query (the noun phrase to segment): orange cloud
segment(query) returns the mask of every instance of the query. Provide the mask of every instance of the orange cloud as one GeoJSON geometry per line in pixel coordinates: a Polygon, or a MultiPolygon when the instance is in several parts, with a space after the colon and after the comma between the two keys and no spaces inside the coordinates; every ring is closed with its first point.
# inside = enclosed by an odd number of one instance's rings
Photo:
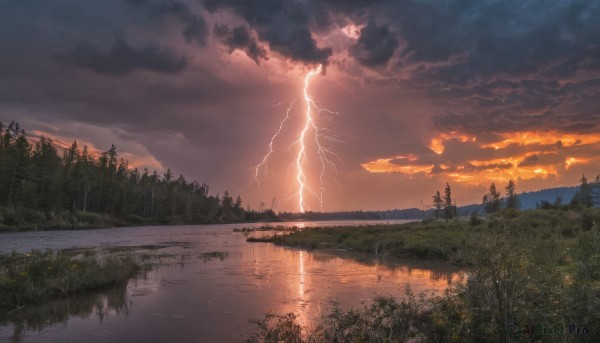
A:
{"type": "Polygon", "coordinates": [[[443,153],[445,149],[445,144],[444,146],[445,141],[451,140],[455,139],[461,141],[459,142],[465,143],[469,141],[476,141],[476,137],[464,134],[454,131],[449,133],[443,133],[436,137],[432,138],[430,143],[428,147],[434,152],[439,155],[443,153]]]}
{"type": "Polygon", "coordinates": [[[496,150],[504,148],[514,144],[522,146],[537,145],[552,145],[559,144],[564,147],[568,147],[576,145],[583,145],[600,143],[600,134],[575,134],[563,133],[556,131],[522,131],[524,132],[503,133],[499,135],[502,139],[501,141],[485,144],[480,147],[485,148],[492,148],[496,150]]]}
{"type": "Polygon", "coordinates": [[[565,169],[567,169],[568,170],[572,165],[577,164],[587,164],[589,163],[591,159],[583,158],[577,157],[579,158],[572,157],[568,157],[565,161],[565,169]]]}
{"type": "Polygon", "coordinates": [[[506,182],[509,180],[523,179],[524,180],[536,178],[545,178],[551,175],[557,176],[559,171],[552,165],[521,165],[527,158],[537,154],[545,154],[541,152],[533,152],[511,157],[483,160],[473,160],[469,161],[469,166],[461,168],[457,168],[456,172],[447,174],[454,181],[467,183],[480,184],[492,181],[506,182]]]}
{"type": "Polygon", "coordinates": [[[371,173],[398,173],[410,175],[419,174],[419,173],[428,174],[433,170],[434,165],[417,165],[411,164],[405,165],[401,164],[393,163],[393,161],[398,160],[405,160],[411,162],[417,161],[417,157],[414,155],[409,155],[407,156],[397,156],[393,158],[388,158],[380,159],[362,164],[361,165],[363,168],[371,173]]]}
{"type": "MultiPolygon", "coordinates": [[[[506,182],[510,180],[519,180],[544,179],[551,176],[561,177],[563,173],[574,165],[586,165],[597,159],[594,150],[600,142],[600,134],[574,134],[555,131],[523,131],[511,133],[502,133],[493,136],[500,138],[496,141],[479,145],[480,151],[479,156],[491,154],[488,149],[498,150],[494,155],[502,154],[506,157],[500,157],[487,159],[477,158],[469,159],[467,155],[460,161],[453,163],[442,157],[436,157],[427,164],[420,164],[412,163],[418,160],[418,156],[413,155],[384,158],[362,164],[363,168],[372,173],[384,173],[391,172],[409,175],[422,174],[427,176],[438,175],[444,175],[450,180],[461,183],[477,185],[493,182],[506,182]],[[582,150],[582,146],[590,149],[587,154],[582,150]],[[520,147],[521,152],[515,152],[515,147],[520,147]],[[555,149],[557,145],[563,149],[555,149]],[[506,150],[510,145],[511,151],[506,150]]],[[[439,156],[444,154],[446,141],[453,140],[463,143],[477,142],[477,137],[467,134],[453,131],[448,133],[443,133],[432,139],[428,147],[439,156]]]]}

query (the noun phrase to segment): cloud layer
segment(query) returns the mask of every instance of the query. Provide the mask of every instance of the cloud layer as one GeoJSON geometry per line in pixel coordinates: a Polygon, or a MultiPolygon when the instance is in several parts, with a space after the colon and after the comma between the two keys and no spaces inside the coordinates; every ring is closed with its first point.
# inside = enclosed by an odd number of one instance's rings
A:
{"type": "MultiPolygon", "coordinates": [[[[456,183],[458,196],[465,202],[477,201],[489,182],[515,178],[521,190],[575,183],[583,172],[592,175],[599,170],[600,128],[600,24],[600,4],[593,1],[516,1],[268,0],[192,0],[24,1],[8,0],[0,3],[0,121],[18,120],[32,132],[46,133],[66,142],[81,133],[88,144],[100,149],[116,141],[126,156],[141,155],[140,164],[155,168],[166,166],[212,185],[215,190],[241,194],[252,206],[294,194],[289,175],[289,145],[296,137],[303,113],[301,101],[296,102],[286,130],[281,136],[262,189],[247,183],[291,101],[301,97],[304,73],[319,64],[326,66],[326,75],[314,79],[310,89],[318,103],[342,114],[317,119],[345,143],[333,145],[343,162],[338,166],[337,185],[330,179],[325,209],[383,208],[416,206],[447,181],[456,183]]],[[[293,200],[279,208],[294,210],[293,200]]]]}

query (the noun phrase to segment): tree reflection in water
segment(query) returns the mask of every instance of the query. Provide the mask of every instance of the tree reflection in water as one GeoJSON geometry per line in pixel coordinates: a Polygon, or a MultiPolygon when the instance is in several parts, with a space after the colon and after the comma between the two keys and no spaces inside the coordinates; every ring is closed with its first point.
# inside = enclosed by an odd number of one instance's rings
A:
{"type": "Polygon", "coordinates": [[[0,326],[12,326],[14,329],[12,337],[12,342],[20,342],[25,338],[25,334],[29,331],[40,331],[47,327],[61,323],[66,325],[69,320],[73,317],[85,319],[95,315],[102,323],[111,312],[118,315],[125,316],[129,315],[129,309],[131,304],[127,296],[127,285],[123,284],[101,291],[73,295],[67,298],[47,302],[43,304],[15,310],[9,313],[5,313],[0,310],[0,326]]]}

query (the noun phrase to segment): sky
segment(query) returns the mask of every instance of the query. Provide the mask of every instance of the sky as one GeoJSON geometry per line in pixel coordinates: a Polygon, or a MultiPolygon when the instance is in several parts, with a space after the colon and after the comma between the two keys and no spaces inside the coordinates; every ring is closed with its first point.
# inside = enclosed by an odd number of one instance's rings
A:
{"type": "Polygon", "coordinates": [[[0,0],[0,122],[18,121],[31,137],[48,136],[60,147],[74,141],[100,153],[115,144],[121,156],[133,166],[163,172],[167,169],[209,185],[211,193],[240,195],[246,205],[272,207],[277,211],[300,211],[297,155],[300,150],[300,135],[306,124],[307,106],[303,93],[306,75],[322,64],[322,72],[311,77],[307,89],[315,126],[306,131],[305,144],[306,159],[302,159],[305,210],[374,210],[431,206],[432,194],[450,184],[457,204],[479,203],[493,181],[502,189],[513,178],[519,192],[576,184],[584,173],[592,180],[600,169],[600,1],[487,0],[117,0],[0,0]],[[273,136],[281,127],[266,163],[261,165],[273,136]],[[317,140],[321,143],[324,160],[320,159],[317,140]]]}

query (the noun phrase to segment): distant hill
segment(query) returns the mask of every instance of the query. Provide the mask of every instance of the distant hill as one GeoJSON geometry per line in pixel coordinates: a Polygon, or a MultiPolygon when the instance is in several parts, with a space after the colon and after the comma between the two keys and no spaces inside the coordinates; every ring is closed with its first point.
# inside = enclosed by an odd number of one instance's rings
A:
{"type": "Polygon", "coordinates": [[[561,187],[545,189],[537,191],[531,192],[525,192],[519,195],[520,204],[522,209],[532,209],[537,207],[544,200],[553,203],[555,202],[557,198],[561,199],[563,204],[569,203],[575,194],[579,190],[579,186],[574,186],[572,187],[561,187]]]}
{"type": "MultiPolygon", "coordinates": [[[[543,201],[554,203],[558,198],[562,204],[568,204],[579,189],[579,186],[573,186],[571,187],[564,187],[550,188],[537,191],[528,192],[524,192],[518,195],[520,207],[523,211],[538,208],[543,201]]],[[[473,213],[477,213],[481,214],[485,213],[484,209],[482,204],[471,204],[471,205],[458,206],[458,216],[465,216],[473,213]]]]}
{"type": "MultiPolygon", "coordinates": [[[[295,213],[285,212],[279,213],[279,217],[284,220],[294,221],[295,220],[312,220],[316,221],[321,220],[367,220],[408,219],[421,219],[433,216],[433,209],[423,210],[416,208],[409,208],[407,209],[399,209],[380,211],[357,211],[335,212],[317,212],[295,213]]],[[[521,209],[526,210],[537,208],[544,201],[553,203],[560,198],[563,204],[568,204],[579,189],[579,185],[570,187],[561,187],[544,189],[537,191],[519,193],[519,198],[521,209]]],[[[467,216],[476,213],[482,214],[486,212],[481,204],[471,204],[469,205],[458,206],[457,211],[459,216],[467,216]]],[[[600,187],[593,187],[592,191],[595,199],[600,199],[600,187]]],[[[600,201],[595,201],[596,205],[600,204],[600,201]]]]}

